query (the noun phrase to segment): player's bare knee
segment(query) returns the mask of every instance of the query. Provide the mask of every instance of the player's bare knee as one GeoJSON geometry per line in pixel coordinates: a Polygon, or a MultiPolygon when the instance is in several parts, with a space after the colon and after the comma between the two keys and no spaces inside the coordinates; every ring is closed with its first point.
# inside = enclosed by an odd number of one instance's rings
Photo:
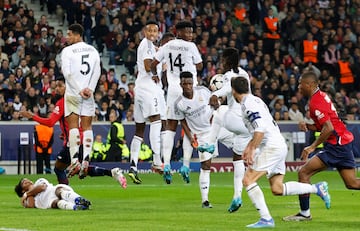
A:
{"type": "Polygon", "coordinates": [[[209,161],[205,161],[201,163],[201,169],[206,170],[210,170],[211,162],[209,161]]]}
{"type": "Polygon", "coordinates": [[[252,183],[253,183],[249,178],[245,177],[244,177],[242,182],[243,182],[244,187],[246,187],[250,185],[252,183]]]}
{"type": "Polygon", "coordinates": [[[271,187],[272,194],[275,196],[282,196],[283,194],[283,188],[281,184],[281,187],[277,185],[275,185],[271,187]]]}
{"type": "Polygon", "coordinates": [[[305,183],[309,183],[310,181],[310,179],[311,175],[307,173],[308,172],[302,169],[300,169],[298,173],[298,178],[299,182],[305,183]]]}

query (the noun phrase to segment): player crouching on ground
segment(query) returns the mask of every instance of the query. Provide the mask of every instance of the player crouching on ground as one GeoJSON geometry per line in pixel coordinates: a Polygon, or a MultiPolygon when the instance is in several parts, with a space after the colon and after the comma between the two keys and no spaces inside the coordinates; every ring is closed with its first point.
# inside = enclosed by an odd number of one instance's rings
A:
{"type": "Polygon", "coordinates": [[[22,178],[19,182],[15,187],[15,191],[20,198],[21,196],[21,203],[24,208],[33,208],[46,209],[55,208],[66,210],[87,210],[91,204],[91,202],[82,197],[73,190],[70,186],[63,184],[54,185],[50,183],[45,178],[40,178],[34,183],[30,180],[26,178],[22,178]]]}

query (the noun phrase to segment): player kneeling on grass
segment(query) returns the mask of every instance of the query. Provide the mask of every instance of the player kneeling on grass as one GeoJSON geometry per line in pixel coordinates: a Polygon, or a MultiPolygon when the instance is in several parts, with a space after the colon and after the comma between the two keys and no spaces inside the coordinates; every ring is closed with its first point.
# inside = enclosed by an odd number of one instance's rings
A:
{"type": "Polygon", "coordinates": [[[286,170],[285,165],[285,161],[287,154],[287,146],[278,126],[271,115],[267,106],[260,98],[249,93],[249,82],[244,78],[231,78],[232,93],[237,102],[240,103],[244,122],[252,136],[252,138],[247,145],[243,152],[243,159],[248,165],[243,181],[244,186],[252,203],[259,212],[261,219],[257,222],[246,227],[251,228],[261,228],[274,227],[275,223],[269,211],[265,201],[264,195],[257,182],[262,176],[266,175],[269,181],[272,193],[279,196],[294,195],[298,195],[310,193],[315,193],[322,198],[325,203],[326,208],[330,208],[330,196],[328,192],[328,186],[326,182],[321,182],[313,185],[306,183],[294,182],[294,181],[283,183],[284,176],[286,170]]]}
{"type": "Polygon", "coordinates": [[[48,209],[52,208],[56,209],[73,210],[87,210],[91,204],[89,201],[82,197],[73,190],[70,186],[63,184],[54,185],[44,178],[40,178],[34,183],[30,180],[24,177],[15,187],[15,191],[20,198],[21,196],[21,204],[26,208],[31,208],[48,209]]]}
{"type": "MultiPolygon", "coordinates": [[[[183,92],[176,101],[176,112],[181,120],[181,124],[186,135],[183,142],[190,142],[193,148],[197,148],[197,141],[200,145],[206,143],[209,138],[211,126],[211,119],[213,111],[208,103],[208,100],[210,96],[210,91],[204,87],[194,87],[192,72],[180,72],[180,82],[183,92]]],[[[210,184],[210,170],[211,160],[213,156],[211,152],[199,152],[199,157],[201,165],[199,180],[203,208],[212,208],[212,206],[208,200],[208,196],[210,184]]],[[[189,183],[189,167],[192,151],[192,149],[190,145],[183,145],[184,149],[183,165],[180,172],[185,182],[189,183]],[[186,146],[190,146],[190,150],[185,150],[186,146]]]]}

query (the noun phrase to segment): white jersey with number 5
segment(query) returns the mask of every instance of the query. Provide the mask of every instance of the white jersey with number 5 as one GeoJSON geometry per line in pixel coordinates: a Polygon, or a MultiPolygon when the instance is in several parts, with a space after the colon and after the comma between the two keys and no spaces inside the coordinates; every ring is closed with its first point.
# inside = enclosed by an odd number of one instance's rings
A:
{"type": "Polygon", "coordinates": [[[98,51],[92,46],[84,42],[79,42],[64,48],[61,55],[62,72],[66,81],[66,95],[78,96],[81,90],[85,88],[90,88],[94,93],[100,74],[100,57],[98,51]]]}
{"type": "Polygon", "coordinates": [[[169,91],[172,88],[180,88],[180,73],[186,71],[193,73],[194,85],[197,85],[197,75],[196,64],[201,63],[202,59],[197,47],[193,42],[186,41],[182,39],[174,39],[165,44],[164,46],[160,47],[158,51],[155,55],[155,59],[161,63],[164,60],[166,60],[167,70],[167,76],[169,87],[169,91]]]}
{"type": "Polygon", "coordinates": [[[61,55],[61,68],[65,79],[66,85],[65,96],[64,94],[65,103],[64,112],[66,117],[72,113],[83,116],[95,116],[95,104],[94,97],[92,96],[86,99],[81,97],[80,94],[81,90],[88,88],[94,92],[98,81],[100,77],[100,57],[98,51],[92,46],[84,42],[79,42],[64,48],[61,55]]]}

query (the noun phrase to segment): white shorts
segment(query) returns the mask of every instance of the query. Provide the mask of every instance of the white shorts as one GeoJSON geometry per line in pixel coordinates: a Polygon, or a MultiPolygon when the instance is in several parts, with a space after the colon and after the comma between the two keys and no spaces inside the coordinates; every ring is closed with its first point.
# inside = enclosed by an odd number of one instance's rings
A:
{"type": "Polygon", "coordinates": [[[136,123],[144,123],[148,117],[161,114],[161,109],[165,110],[164,109],[165,105],[161,105],[166,101],[160,99],[160,95],[159,90],[161,90],[156,87],[155,89],[140,87],[138,87],[134,89],[135,93],[134,104],[134,119],[136,123]]]}
{"type": "Polygon", "coordinates": [[[65,94],[64,99],[64,113],[65,117],[70,115],[72,113],[76,114],[80,116],[95,116],[95,104],[94,97],[91,97],[87,99],[83,99],[80,95],[78,96],[69,95],[65,94]]]}
{"type": "Polygon", "coordinates": [[[180,120],[182,119],[176,111],[177,109],[176,105],[176,101],[182,93],[182,90],[179,85],[179,88],[172,88],[168,90],[166,104],[166,115],[167,119],[176,120],[180,120]]]}
{"type": "Polygon", "coordinates": [[[286,143],[281,141],[276,145],[261,145],[259,148],[259,152],[255,154],[254,161],[253,165],[249,167],[257,171],[266,171],[267,173],[267,178],[271,178],[273,176],[277,174],[281,174],[284,175],[286,170],[285,162],[287,154],[288,149],[286,143]]]}
{"type": "Polygon", "coordinates": [[[235,134],[229,131],[223,127],[221,127],[218,135],[217,136],[217,140],[224,145],[229,149],[232,149],[234,146],[234,142],[235,134]]]}
{"type": "Polygon", "coordinates": [[[245,136],[241,134],[242,135],[235,135],[234,139],[233,152],[237,155],[242,155],[244,150],[249,142],[252,138],[252,136],[245,136]]]}
{"type": "Polygon", "coordinates": [[[55,186],[49,184],[45,191],[42,192],[38,194],[34,197],[35,201],[35,207],[41,209],[50,209],[54,201],[60,199],[56,196],[55,192],[58,187],[66,188],[68,190],[73,191],[73,190],[70,186],[63,184],[59,184],[55,186]]]}
{"type": "MultiPolygon", "coordinates": [[[[199,152],[198,150],[199,160],[201,162],[203,162],[218,156],[218,150],[217,145],[215,145],[215,149],[214,153],[204,152],[199,152]]],[[[205,132],[197,134],[196,134],[199,147],[200,145],[204,145],[206,142],[207,144],[210,137],[210,130],[209,132],[205,132]]]]}
{"type": "Polygon", "coordinates": [[[160,110],[160,119],[163,120],[167,120],[166,109],[166,102],[164,92],[161,88],[159,94],[160,110]]]}

